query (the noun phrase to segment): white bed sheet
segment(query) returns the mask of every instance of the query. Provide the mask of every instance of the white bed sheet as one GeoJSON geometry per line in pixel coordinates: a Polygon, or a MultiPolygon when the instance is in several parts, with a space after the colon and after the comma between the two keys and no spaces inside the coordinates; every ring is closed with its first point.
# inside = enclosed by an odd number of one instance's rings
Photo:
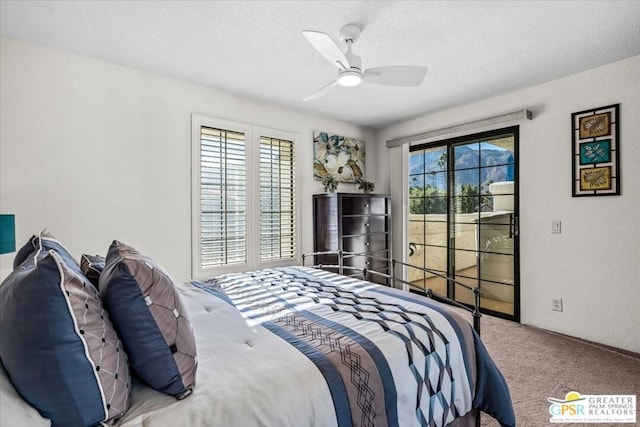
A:
{"type": "Polygon", "coordinates": [[[196,340],[198,360],[196,386],[192,395],[181,401],[153,390],[143,385],[136,385],[133,390],[132,406],[120,422],[122,427],[143,427],[178,426],[192,427],[231,426],[336,426],[335,411],[329,390],[323,375],[309,359],[279,337],[259,326],[250,326],[237,310],[221,300],[193,286],[186,284],[178,284],[178,289],[189,314],[196,340]]]}

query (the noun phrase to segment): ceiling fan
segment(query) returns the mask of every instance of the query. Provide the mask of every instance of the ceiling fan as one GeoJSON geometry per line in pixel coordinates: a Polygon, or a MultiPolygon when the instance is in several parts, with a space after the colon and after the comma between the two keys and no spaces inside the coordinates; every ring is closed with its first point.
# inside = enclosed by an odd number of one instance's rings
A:
{"type": "Polygon", "coordinates": [[[325,33],[317,31],[306,30],[302,33],[315,49],[339,69],[336,79],[305,98],[304,101],[309,101],[317,99],[327,94],[336,86],[352,87],[358,85],[363,81],[382,85],[406,87],[419,86],[423,81],[427,71],[427,67],[414,65],[401,65],[376,67],[362,70],[361,58],[352,52],[352,44],[357,41],[361,33],[361,28],[354,24],[347,24],[340,29],[341,41],[347,45],[347,49],[344,53],[335,41],[325,33]]]}

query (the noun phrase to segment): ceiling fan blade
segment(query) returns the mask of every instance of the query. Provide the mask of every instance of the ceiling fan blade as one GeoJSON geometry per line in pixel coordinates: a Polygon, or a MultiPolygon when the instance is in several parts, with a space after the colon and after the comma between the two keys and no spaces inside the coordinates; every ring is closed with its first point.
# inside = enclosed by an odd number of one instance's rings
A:
{"type": "Polygon", "coordinates": [[[329,93],[332,88],[338,85],[337,81],[334,81],[330,83],[321,88],[312,94],[303,99],[304,102],[311,101],[322,97],[329,93]]]}
{"type": "Polygon", "coordinates": [[[319,52],[328,60],[333,64],[342,70],[345,70],[349,68],[349,63],[345,55],[339,47],[330,36],[322,32],[306,30],[302,33],[315,49],[319,52]]]}
{"type": "Polygon", "coordinates": [[[398,66],[384,66],[367,69],[364,74],[364,80],[368,82],[382,85],[395,86],[406,86],[404,87],[419,86],[423,81],[427,72],[427,67],[419,66],[400,65],[398,66]]]}

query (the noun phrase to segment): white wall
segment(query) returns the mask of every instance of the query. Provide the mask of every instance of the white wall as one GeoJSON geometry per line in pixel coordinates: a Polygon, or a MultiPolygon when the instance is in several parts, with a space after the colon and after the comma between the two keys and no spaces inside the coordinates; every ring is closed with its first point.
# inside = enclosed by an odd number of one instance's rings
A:
{"type": "MultiPolygon", "coordinates": [[[[105,253],[111,240],[116,238],[135,246],[161,263],[177,281],[190,278],[190,114],[196,113],[299,133],[298,145],[301,204],[301,250],[312,251],[311,194],[323,191],[320,183],[312,179],[312,131],[319,129],[367,140],[367,178],[374,181],[378,192],[389,192],[403,158],[388,155],[386,140],[524,108],[534,111],[534,120],[520,124],[520,169],[522,322],[640,353],[640,228],[637,224],[640,203],[640,56],[545,84],[391,126],[377,132],[374,146],[374,132],[351,124],[257,103],[217,90],[4,38],[0,42],[0,213],[16,213],[17,245],[46,225],[77,257],[82,253],[105,253]],[[571,198],[571,150],[570,113],[620,102],[622,196],[571,198]],[[551,298],[564,298],[564,313],[551,311],[551,298]],[[551,219],[563,220],[562,235],[551,235],[551,219]]],[[[9,272],[14,254],[0,255],[0,279],[9,272]]],[[[403,201],[394,194],[394,206],[403,201]]],[[[395,220],[394,229],[403,226],[395,220]]]]}
{"type": "MultiPolygon", "coordinates": [[[[523,323],[640,353],[640,55],[626,60],[540,85],[460,107],[428,115],[382,129],[376,134],[379,162],[390,157],[394,162],[384,171],[399,171],[397,153],[391,156],[385,144],[387,140],[480,119],[524,108],[534,112],[534,120],[522,122],[520,128],[520,152],[521,318],[523,323]],[[572,198],[571,193],[571,112],[620,103],[621,196],[572,198]],[[564,312],[551,311],[551,298],[563,298],[564,312]],[[562,220],[562,234],[551,234],[551,220],[562,220]]],[[[402,195],[393,190],[394,207],[402,206],[402,195]]],[[[380,181],[385,182],[388,190],[398,177],[388,175],[380,181]]],[[[397,233],[394,242],[395,253],[401,250],[397,233]]]]}
{"type": "MultiPolygon", "coordinates": [[[[111,241],[116,238],[132,245],[156,260],[177,280],[190,279],[191,230],[191,163],[190,150],[191,114],[195,113],[297,133],[299,138],[297,147],[301,218],[301,246],[303,253],[313,250],[311,195],[322,191],[322,184],[312,178],[312,131],[321,130],[365,139],[368,143],[367,161],[376,164],[372,131],[347,123],[254,102],[217,90],[2,37],[0,50],[0,212],[16,214],[16,239],[18,248],[31,235],[46,226],[78,258],[82,253],[105,254],[111,241]]],[[[10,272],[14,254],[0,256],[0,280],[10,272]]],[[[373,167],[366,171],[370,180],[378,181],[373,167]]],[[[355,187],[342,184],[340,190],[349,191],[355,187]]]]}

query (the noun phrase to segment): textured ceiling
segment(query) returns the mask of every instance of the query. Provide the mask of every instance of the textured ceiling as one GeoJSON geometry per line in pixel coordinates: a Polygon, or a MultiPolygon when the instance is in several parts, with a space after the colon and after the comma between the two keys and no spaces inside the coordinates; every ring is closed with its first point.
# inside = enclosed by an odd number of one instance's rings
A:
{"type": "Polygon", "coordinates": [[[530,86],[640,54],[640,1],[249,1],[24,1],[0,0],[0,29],[3,36],[20,39],[220,89],[254,100],[323,115],[365,126],[376,128],[407,118],[530,86]],[[362,34],[353,51],[362,58],[364,68],[386,65],[424,65],[430,67],[424,83],[419,88],[396,88],[367,84],[352,88],[338,87],[325,97],[305,103],[302,99],[333,80],[338,70],[316,52],[302,35],[301,30],[324,31],[339,40],[338,29],[349,22],[363,26],[362,34]]]}

